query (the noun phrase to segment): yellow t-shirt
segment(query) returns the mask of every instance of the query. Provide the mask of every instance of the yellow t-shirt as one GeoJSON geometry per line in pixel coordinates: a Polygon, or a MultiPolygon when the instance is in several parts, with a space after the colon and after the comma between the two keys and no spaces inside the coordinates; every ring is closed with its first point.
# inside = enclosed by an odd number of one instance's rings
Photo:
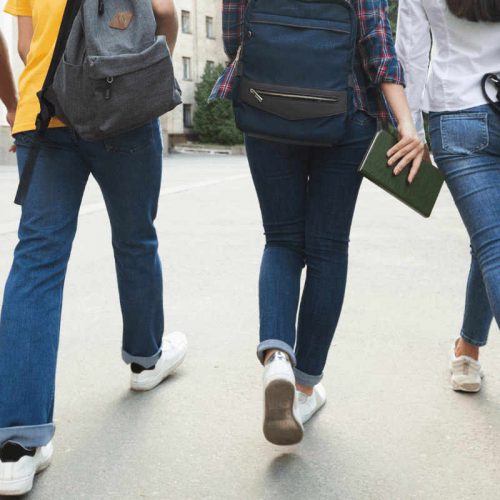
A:
{"type": "MultiPolygon", "coordinates": [[[[33,34],[26,66],[19,80],[19,102],[13,130],[13,134],[21,132],[34,130],[36,118],[40,110],[37,93],[42,87],[50,64],[67,0],[7,0],[4,12],[17,16],[25,16],[32,17],[33,34]]],[[[54,119],[50,123],[51,128],[65,126],[61,121],[54,119]]]]}

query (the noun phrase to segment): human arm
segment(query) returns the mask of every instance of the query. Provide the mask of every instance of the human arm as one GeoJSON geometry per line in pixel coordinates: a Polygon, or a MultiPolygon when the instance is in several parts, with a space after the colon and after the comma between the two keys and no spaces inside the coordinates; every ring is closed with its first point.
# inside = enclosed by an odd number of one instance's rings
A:
{"type": "Polygon", "coordinates": [[[391,110],[397,121],[400,141],[390,152],[389,165],[393,167],[396,175],[402,172],[408,164],[412,164],[408,179],[411,183],[419,170],[424,152],[424,147],[416,132],[404,90],[405,80],[402,66],[397,57],[390,24],[388,4],[387,0],[357,0],[355,3],[357,12],[359,33],[358,38],[358,47],[363,68],[372,85],[380,88],[391,110]],[[395,158],[391,157],[396,154],[395,158]]]}
{"type": "Polygon", "coordinates": [[[157,34],[165,36],[171,54],[173,54],[177,40],[179,27],[177,11],[175,7],[174,0],[152,0],[153,9],[157,24],[157,34]]]}
{"type": "Polygon", "coordinates": [[[407,182],[412,183],[420,168],[421,163],[426,151],[425,145],[419,137],[414,122],[403,86],[392,83],[382,83],[381,88],[384,95],[397,120],[399,137],[399,141],[394,147],[389,150],[387,154],[389,158],[388,165],[392,168],[395,175],[399,175],[411,162],[411,166],[407,182]]]}
{"type": "Polygon", "coordinates": [[[0,73],[0,98],[7,110],[7,121],[10,127],[13,128],[16,111],[17,103],[17,94],[9,57],[8,49],[6,41],[1,32],[0,33],[0,66],[2,70],[0,73]]]}
{"type": "Polygon", "coordinates": [[[399,0],[398,23],[396,42],[396,49],[400,62],[404,68],[406,81],[406,93],[415,124],[420,138],[425,142],[425,134],[422,110],[422,100],[427,78],[430,60],[431,38],[430,25],[421,0],[399,0]]]}

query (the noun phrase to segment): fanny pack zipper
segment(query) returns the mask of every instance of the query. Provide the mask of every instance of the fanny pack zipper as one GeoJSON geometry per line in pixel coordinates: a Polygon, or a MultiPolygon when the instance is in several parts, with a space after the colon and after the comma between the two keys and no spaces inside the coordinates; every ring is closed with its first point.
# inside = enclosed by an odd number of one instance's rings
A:
{"type": "Polygon", "coordinates": [[[306,95],[294,94],[277,92],[267,91],[250,88],[250,92],[261,104],[265,99],[261,96],[266,96],[288,98],[293,99],[308,100],[317,101],[337,103],[340,99],[333,97],[325,97],[306,95]]]}

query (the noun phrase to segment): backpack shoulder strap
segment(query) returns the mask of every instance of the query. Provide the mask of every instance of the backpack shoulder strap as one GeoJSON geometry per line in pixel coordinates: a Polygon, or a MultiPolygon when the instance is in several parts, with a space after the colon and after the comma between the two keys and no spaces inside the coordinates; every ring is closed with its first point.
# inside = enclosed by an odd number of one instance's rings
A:
{"type": "Polygon", "coordinates": [[[42,88],[37,94],[40,105],[40,111],[36,119],[36,129],[37,135],[35,140],[30,149],[29,155],[23,168],[15,200],[15,204],[22,205],[28,191],[34,168],[39,155],[44,135],[49,126],[51,118],[55,115],[55,110],[53,105],[45,98],[45,94],[48,88],[52,85],[56,72],[65,50],[66,44],[76,17],[84,0],[68,0],[66,6],[54,50],[53,56],[42,88]]]}

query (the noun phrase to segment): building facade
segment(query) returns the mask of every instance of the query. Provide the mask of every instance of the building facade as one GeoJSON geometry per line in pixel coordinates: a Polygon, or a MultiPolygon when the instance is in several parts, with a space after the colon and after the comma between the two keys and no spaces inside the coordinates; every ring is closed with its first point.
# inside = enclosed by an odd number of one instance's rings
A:
{"type": "MultiPolygon", "coordinates": [[[[226,59],[224,54],[221,34],[222,0],[175,0],[179,18],[179,35],[174,57],[174,67],[176,75],[183,92],[183,104],[162,119],[163,128],[168,134],[172,142],[178,142],[193,135],[192,122],[195,105],[194,97],[197,84],[200,80],[207,64],[225,64],[226,59]]],[[[17,55],[17,38],[16,21],[9,15],[2,12],[0,16],[0,27],[9,44],[16,77],[20,75],[22,64],[17,55]]],[[[6,125],[4,109],[0,109],[0,125],[6,125]]]]}
{"type": "Polygon", "coordinates": [[[178,41],[174,55],[174,67],[178,81],[183,91],[183,104],[163,118],[164,127],[168,132],[171,141],[175,143],[192,135],[192,120],[195,107],[195,95],[196,85],[201,79],[207,64],[225,64],[226,60],[222,42],[222,0],[175,0],[178,11],[180,28],[178,41]]]}

